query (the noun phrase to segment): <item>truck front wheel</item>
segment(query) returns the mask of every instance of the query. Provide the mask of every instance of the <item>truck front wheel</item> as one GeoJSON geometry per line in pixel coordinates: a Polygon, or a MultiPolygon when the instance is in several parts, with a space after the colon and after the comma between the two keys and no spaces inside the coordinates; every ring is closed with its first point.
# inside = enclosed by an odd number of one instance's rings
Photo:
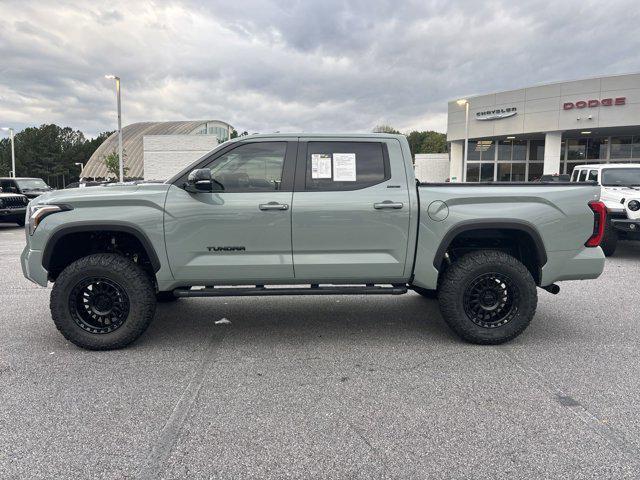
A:
{"type": "Polygon", "coordinates": [[[488,250],[482,250],[467,254],[452,264],[445,273],[439,288],[439,300],[442,316],[451,329],[463,339],[475,344],[501,344],[514,338],[525,330],[533,318],[537,305],[537,294],[535,282],[526,267],[514,257],[503,252],[488,250]]]}
{"type": "Polygon", "coordinates": [[[50,306],[52,317],[56,326],[66,339],[80,347],[92,350],[107,350],[125,347],[139,337],[148,327],[154,316],[156,303],[154,287],[150,278],[139,266],[124,256],[108,253],[110,254],[93,254],[75,261],[64,269],[57,278],[51,293],[50,306]]]}

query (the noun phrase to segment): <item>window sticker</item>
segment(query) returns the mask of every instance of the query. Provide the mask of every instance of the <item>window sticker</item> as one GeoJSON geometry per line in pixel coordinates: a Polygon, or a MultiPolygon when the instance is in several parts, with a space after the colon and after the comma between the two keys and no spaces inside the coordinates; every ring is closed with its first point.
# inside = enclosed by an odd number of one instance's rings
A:
{"type": "Polygon", "coordinates": [[[312,154],[312,165],[311,167],[312,179],[331,178],[332,176],[332,165],[331,167],[332,158],[331,154],[312,154]]]}
{"type": "Polygon", "coordinates": [[[334,153],[333,156],[334,181],[339,181],[356,182],[356,153],[334,153]]]}

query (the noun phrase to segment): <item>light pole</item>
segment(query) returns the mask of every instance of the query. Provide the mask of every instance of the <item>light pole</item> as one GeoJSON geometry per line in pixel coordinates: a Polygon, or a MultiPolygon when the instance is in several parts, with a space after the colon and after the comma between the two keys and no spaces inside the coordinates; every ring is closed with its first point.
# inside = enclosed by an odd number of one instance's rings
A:
{"type": "Polygon", "coordinates": [[[465,106],[465,132],[464,155],[463,160],[462,181],[466,183],[466,173],[468,157],[468,144],[469,112],[469,103],[467,99],[461,99],[456,102],[459,106],[465,106]]]}
{"type": "Polygon", "coordinates": [[[75,165],[80,167],[80,174],[79,178],[81,179],[81,175],[84,167],[84,164],[81,162],[76,162],[74,163],[75,165]]]}
{"type": "Polygon", "coordinates": [[[14,179],[16,176],[15,155],[14,140],[14,132],[13,128],[5,127],[2,128],[3,131],[8,131],[11,145],[11,149],[12,169],[11,175],[14,179]]]}
{"type": "Polygon", "coordinates": [[[119,173],[119,182],[123,183],[124,179],[124,164],[123,157],[122,138],[121,115],[121,98],[120,77],[113,75],[105,75],[105,78],[110,79],[114,79],[115,82],[117,101],[118,133],[118,141],[119,173]]]}

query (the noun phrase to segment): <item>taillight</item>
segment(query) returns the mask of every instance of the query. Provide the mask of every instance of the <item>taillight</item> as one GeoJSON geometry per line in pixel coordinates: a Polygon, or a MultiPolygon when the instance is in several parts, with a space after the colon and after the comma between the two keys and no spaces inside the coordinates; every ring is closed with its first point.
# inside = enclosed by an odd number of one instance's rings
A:
{"type": "Polygon", "coordinates": [[[594,213],[594,225],[592,234],[585,244],[588,247],[598,247],[600,244],[603,238],[607,212],[605,204],[599,201],[591,201],[588,205],[594,213]]]}

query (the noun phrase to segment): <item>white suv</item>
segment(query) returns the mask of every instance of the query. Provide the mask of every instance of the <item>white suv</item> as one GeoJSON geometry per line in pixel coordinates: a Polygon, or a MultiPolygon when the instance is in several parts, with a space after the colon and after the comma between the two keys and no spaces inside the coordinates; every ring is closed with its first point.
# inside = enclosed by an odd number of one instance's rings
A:
{"type": "Polygon", "coordinates": [[[640,163],[628,163],[626,164],[603,164],[581,165],[574,168],[571,178],[572,182],[594,181],[601,186],[601,201],[605,203],[608,212],[605,233],[601,246],[606,256],[611,256],[615,251],[618,239],[623,238],[635,240],[640,240],[640,163]]]}

